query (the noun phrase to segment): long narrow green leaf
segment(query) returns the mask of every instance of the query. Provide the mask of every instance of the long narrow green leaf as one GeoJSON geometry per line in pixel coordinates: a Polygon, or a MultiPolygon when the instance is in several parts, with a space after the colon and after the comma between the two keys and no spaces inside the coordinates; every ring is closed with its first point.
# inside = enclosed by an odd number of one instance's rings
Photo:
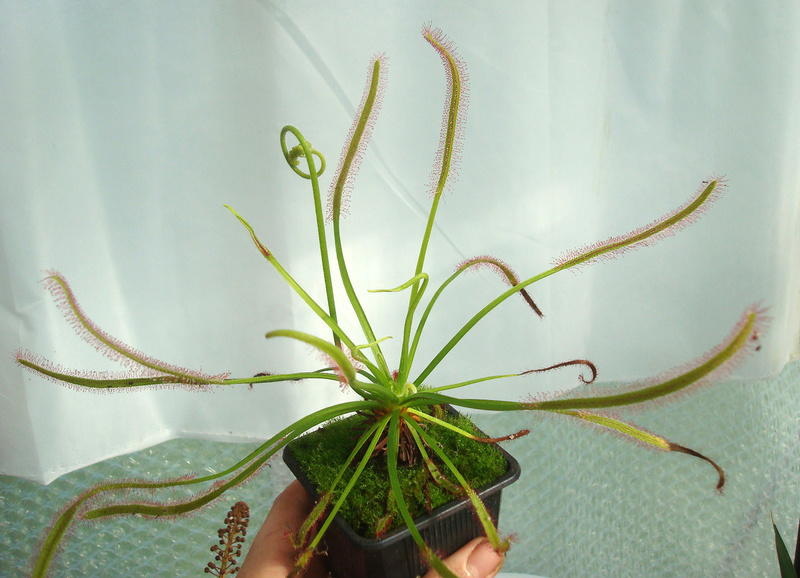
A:
{"type": "Polygon", "coordinates": [[[327,368],[311,372],[301,372],[286,374],[275,374],[257,375],[252,377],[229,379],[224,380],[224,385],[245,384],[252,384],[271,383],[289,381],[299,381],[309,379],[323,379],[337,381],[341,378],[333,372],[335,368],[327,368]]]}
{"type": "Polygon", "coordinates": [[[344,194],[353,177],[359,158],[359,154],[366,146],[380,106],[380,99],[385,81],[385,64],[381,57],[376,57],[372,65],[371,75],[364,94],[359,114],[355,120],[347,143],[344,148],[338,172],[338,176],[333,186],[331,198],[331,211],[335,249],[341,280],[348,298],[369,343],[377,364],[383,370],[375,373],[379,379],[385,380],[385,385],[392,386],[388,381],[390,372],[374,333],[353,286],[348,271],[341,241],[340,222],[344,194]]]}
{"type": "Polygon", "coordinates": [[[342,372],[348,384],[355,382],[356,378],[356,373],[353,365],[350,360],[340,348],[318,337],[302,332],[294,330],[275,330],[266,334],[266,338],[282,337],[286,337],[301,341],[316,348],[333,360],[342,372]]]}
{"type": "Polygon", "coordinates": [[[399,286],[392,289],[382,289],[368,290],[368,292],[375,293],[394,292],[398,292],[402,291],[411,287],[420,281],[424,281],[428,279],[428,275],[425,273],[421,273],[408,281],[404,283],[399,286]]]}
{"type": "Polygon", "coordinates": [[[633,424],[603,415],[580,411],[568,410],[553,410],[553,412],[578,418],[605,428],[613,430],[625,437],[652,447],[659,450],[683,453],[703,460],[710,464],[717,471],[718,477],[716,488],[720,492],[725,484],[725,474],[723,470],[715,461],[696,451],[672,442],[633,424]]]}
{"type": "Polygon", "coordinates": [[[120,377],[94,378],[52,369],[44,365],[23,357],[17,357],[16,361],[21,365],[46,377],[62,382],[95,389],[108,389],[151,386],[169,384],[179,384],[184,382],[174,375],[163,375],[151,377],[120,377]]]}
{"type": "MultiPolygon", "coordinates": [[[[314,412],[285,428],[234,465],[220,472],[200,477],[187,479],[145,482],[136,482],[126,481],[103,484],[80,495],[61,513],[50,530],[38,554],[33,573],[33,578],[43,578],[47,573],[50,565],[75,516],[88,500],[99,494],[112,491],[136,489],[149,489],[154,490],[209,482],[222,478],[242,469],[255,462],[262,463],[275,453],[280,440],[297,432],[302,433],[329,419],[357,411],[365,411],[382,407],[380,403],[368,401],[359,401],[340,404],[314,412]]],[[[144,511],[113,511],[100,509],[94,511],[93,515],[86,514],[86,518],[99,517],[124,513],[149,513],[144,511]]],[[[157,512],[151,515],[162,515],[157,512]]]]}
{"type": "Polygon", "coordinates": [[[719,192],[719,180],[713,180],[688,203],[673,214],[666,216],[650,225],[627,235],[612,239],[595,247],[590,248],[544,272],[523,281],[509,289],[485,306],[468,321],[445,345],[435,356],[414,381],[414,383],[422,383],[427,377],[471,329],[489,313],[510,297],[532,284],[558,272],[583,264],[601,257],[621,252],[632,246],[643,244],[649,240],[654,240],[672,232],[683,223],[689,222],[698,215],[719,192]]]}
{"type": "Polygon", "coordinates": [[[266,334],[266,338],[283,337],[292,338],[308,344],[319,350],[330,358],[342,372],[342,380],[359,395],[366,399],[379,399],[389,403],[394,403],[398,400],[389,389],[378,384],[367,384],[356,379],[356,371],[351,361],[344,352],[333,344],[315,336],[303,332],[292,330],[276,330],[266,334]]]}
{"type": "MultiPolygon", "coordinates": [[[[209,491],[200,493],[194,498],[184,502],[166,504],[151,504],[137,503],[112,505],[89,510],[83,517],[87,520],[96,519],[119,515],[132,514],[154,517],[172,516],[186,514],[200,508],[221,496],[225,492],[247,480],[254,474],[278,451],[284,447],[303,432],[296,432],[286,436],[276,444],[275,449],[262,455],[230,479],[221,484],[213,486],[209,491]]],[[[159,488],[172,487],[169,485],[159,486],[159,488]]]]}
{"type": "Polygon", "coordinates": [[[271,251],[260,241],[253,228],[241,215],[228,205],[224,205],[237,219],[246,229],[249,233],[253,242],[264,257],[277,271],[292,288],[303,300],[349,347],[352,342],[338,325],[336,321],[316,303],[291,275],[286,271],[271,251]]]}
{"type": "Polygon", "coordinates": [[[459,388],[474,384],[493,380],[510,378],[549,371],[565,367],[574,366],[583,366],[589,370],[591,374],[590,378],[586,379],[583,374],[579,375],[579,380],[584,384],[590,384],[597,378],[597,370],[593,363],[587,360],[577,359],[555,364],[549,367],[527,370],[513,374],[506,374],[487,376],[447,385],[424,389],[425,392],[434,393],[459,388]]]}
{"type": "Polygon", "coordinates": [[[797,571],[786,546],[778,530],[773,517],[772,522],[774,532],[777,557],[781,574],[781,578],[798,578],[797,571]]]}
{"type": "Polygon", "coordinates": [[[638,245],[665,234],[672,234],[678,228],[695,219],[701,210],[719,194],[720,181],[716,179],[704,184],[704,188],[698,192],[696,196],[685,205],[676,211],[655,221],[651,224],[621,237],[615,237],[578,252],[572,257],[556,265],[555,270],[562,270],[574,267],[603,257],[610,254],[626,250],[633,246],[638,245]]]}
{"type": "Polygon", "coordinates": [[[507,374],[487,376],[447,385],[426,389],[427,392],[433,393],[464,387],[466,386],[493,380],[517,377],[522,374],[507,374]]]}
{"type": "MultiPolygon", "coordinates": [[[[173,375],[168,375],[149,377],[108,377],[96,378],[58,371],[21,357],[16,360],[22,365],[45,376],[58,381],[95,389],[108,389],[131,388],[164,385],[179,385],[184,383],[181,379],[173,375]]],[[[270,383],[311,379],[321,379],[338,381],[339,377],[331,373],[315,372],[300,372],[289,374],[275,374],[245,378],[225,379],[216,379],[196,385],[222,385],[270,383]]]]}
{"type": "Polygon", "coordinates": [[[568,410],[553,410],[553,412],[578,418],[591,423],[607,428],[612,429],[621,434],[642,443],[664,451],[671,451],[671,445],[669,441],[662,437],[647,431],[633,424],[602,415],[587,412],[568,410]]]}
{"type": "MultiPolygon", "coordinates": [[[[56,272],[52,271],[43,281],[45,288],[49,291],[68,322],[80,337],[93,346],[102,354],[108,358],[140,372],[140,377],[157,377],[156,373],[175,377],[170,383],[179,383],[197,385],[207,384],[225,377],[224,375],[212,376],[164,362],[147,355],[115,338],[97,326],[83,311],[66,279],[56,272]]],[[[16,355],[18,361],[29,368],[39,371],[34,365],[44,366],[36,363],[29,357],[28,352],[20,352],[16,355]],[[23,360],[30,362],[25,364],[23,360]]],[[[54,368],[46,368],[52,372],[54,368]]]]}
{"type": "MultiPolygon", "coordinates": [[[[421,243],[414,276],[420,275],[423,271],[427,251],[440,201],[453,167],[458,163],[458,148],[457,143],[461,137],[466,119],[467,104],[466,93],[466,79],[463,73],[465,66],[456,53],[453,43],[446,38],[440,29],[436,29],[426,26],[422,32],[426,40],[439,54],[444,65],[448,89],[439,148],[434,165],[434,174],[439,172],[433,192],[433,199],[421,243]]],[[[410,298],[406,322],[404,328],[403,347],[401,358],[406,362],[401,366],[399,377],[402,384],[407,380],[411,364],[407,349],[410,342],[411,320],[413,313],[412,304],[418,300],[425,288],[414,285],[410,298]]]]}
{"type": "Polygon", "coordinates": [[[412,304],[416,310],[416,305],[428,285],[421,286],[417,295],[409,304],[409,311],[407,315],[404,330],[404,341],[401,354],[401,363],[398,377],[398,381],[403,382],[408,379],[415,356],[418,345],[428,318],[440,296],[446,287],[462,273],[465,269],[458,269],[440,285],[429,301],[420,319],[414,332],[413,341],[411,338],[411,332],[413,321],[413,317],[412,304]]]}
{"type": "MultiPolygon", "coordinates": [[[[159,517],[184,514],[195,510],[212,501],[229,489],[245,481],[256,472],[276,453],[297,437],[312,428],[328,420],[356,411],[364,411],[381,406],[375,402],[359,401],[341,404],[315,412],[299,420],[272,438],[273,442],[268,452],[263,453],[246,465],[233,478],[222,484],[212,487],[210,491],[199,495],[195,499],[180,503],[159,505],[136,503],[114,505],[91,510],[84,515],[84,519],[94,519],[124,514],[134,514],[159,517]]],[[[223,477],[223,472],[202,478],[172,482],[152,487],[163,488],[191,484],[223,477]]],[[[230,468],[225,472],[231,472],[230,468]]]]}
{"type": "Polygon", "coordinates": [[[673,394],[703,379],[732,360],[749,345],[754,343],[753,337],[757,337],[757,327],[759,323],[759,312],[753,309],[745,312],[739,322],[735,327],[731,337],[716,350],[709,353],[704,361],[674,377],[649,386],[617,394],[591,397],[566,398],[533,402],[529,404],[529,409],[553,410],[562,409],[587,409],[616,407],[642,403],[673,394]]]}
{"type": "Polygon", "coordinates": [[[421,419],[445,428],[450,430],[469,439],[477,439],[477,436],[460,428],[453,424],[437,418],[422,411],[419,411],[413,408],[408,408],[408,413],[416,416],[421,419]]]}

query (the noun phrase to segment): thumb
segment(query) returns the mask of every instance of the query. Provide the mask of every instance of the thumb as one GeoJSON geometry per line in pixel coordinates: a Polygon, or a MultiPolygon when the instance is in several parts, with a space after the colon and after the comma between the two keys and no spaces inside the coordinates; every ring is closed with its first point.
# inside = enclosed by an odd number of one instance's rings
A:
{"type": "MultiPolygon", "coordinates": [[[[487,538],[483,537],[473,540],[444,560],[446,566],[454,572],[461,578],[493,578],[500,570],[504,561],[504,555],[495,551],[487,538]]],[[[440,578],[439,574],[432,569],[423,578],[440,578]]]]}

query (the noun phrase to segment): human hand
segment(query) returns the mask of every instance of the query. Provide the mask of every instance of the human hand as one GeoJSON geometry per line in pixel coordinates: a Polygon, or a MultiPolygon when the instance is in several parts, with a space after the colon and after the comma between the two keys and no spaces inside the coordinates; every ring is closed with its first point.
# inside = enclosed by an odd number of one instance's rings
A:
{"type": "MultiPolygon", "coordinates": [[[[313,502],[299,482],[294,480],[276,499],[265,521],[254,540],[238,574],[238,578],[286,578],[294,563],[296,552],[287,537],[288,533],[297,531],[313,507],[313,502]]],[[[493,578],[503,565],[503,555],[495,552],[486,538],[476,538],[444,560],[445,564],[461,578],[493,578]]],[[[327,578],[329,574],[321,556],[315,556],[304,574],[304,578],[327,578]]],[[[431,570],[423,578],[439,578],[439,574],[431,570]]]]}
{"type": "MultiPolygon", "coordinates": [[[[286,578],[293,567],[297,553],[287,536],[300,528],[313,507],[313,502],[299,482],[295,480],[276,498],[265,521],[254,540],[238,574],[238,578],[286,578]]],[[[329,573],[319,555],[315,555],[304,574],[304,578],[327,578],[329,573]]]]}

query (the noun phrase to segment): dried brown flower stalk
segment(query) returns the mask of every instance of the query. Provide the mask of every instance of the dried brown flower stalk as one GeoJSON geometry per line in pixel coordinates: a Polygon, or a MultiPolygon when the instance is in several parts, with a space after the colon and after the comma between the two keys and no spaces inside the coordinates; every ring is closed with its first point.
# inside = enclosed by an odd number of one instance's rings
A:
{"type": "Polygon", "coordinates": [[[229,511],[225,521],[226,527],[218,530],[219,543],[214,545],[210,549],[215,555],[214,561],[208,563],[204,572],[219,577],[232,576],[238,572],[240,567],[235,565],[239,556],[246,536],[250,513],[248,505],[243,501],[238,501],[229,511]]]}

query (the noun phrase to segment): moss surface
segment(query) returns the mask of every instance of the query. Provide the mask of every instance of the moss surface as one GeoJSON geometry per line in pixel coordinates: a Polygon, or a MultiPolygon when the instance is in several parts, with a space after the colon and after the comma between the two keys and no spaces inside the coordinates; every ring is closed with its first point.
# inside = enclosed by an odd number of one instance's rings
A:
{"type": "MultiPolygon", "coordinates": [[[[329,422],[324,428],[303,436],[291,444],[292,452],[320,495],[328,490],[339,470],[351,452],[358,438],[364,430],[366,418],[358,415],[329,422]]],[[[391,521],[386,531],[402,526],[402,519],[390,495],[389,480],[385,456],[380,455],[371,459],[347,499],[340,512],[356,532],[365,537],[375,538],[377,524],[389,516],[391,521]]],[[[454,464],[472,487],[477,489],[495,480],[507,471],[509,465],[504,455],[495,445],[473,441],[446,428],[427,423],[426,430],[440,445],[454,464]]],[[[427,513],[429,505],[432,509],[452,501],[454,495],[433,481],[421,457],[414,466],[399,466],[399,475],[404,498],[414,518],[427,513]]],[[[445,412],[444,419],[467,431],[475,433],[477,429],[467,416],[454,417],[445,412]]],[[[428,453],[442,472],[448,479],[457,484],[456,480],[429,448],[428,453]]],[[[353,464],[333,495],[338,497],[357,467],[353,464]]]]}

